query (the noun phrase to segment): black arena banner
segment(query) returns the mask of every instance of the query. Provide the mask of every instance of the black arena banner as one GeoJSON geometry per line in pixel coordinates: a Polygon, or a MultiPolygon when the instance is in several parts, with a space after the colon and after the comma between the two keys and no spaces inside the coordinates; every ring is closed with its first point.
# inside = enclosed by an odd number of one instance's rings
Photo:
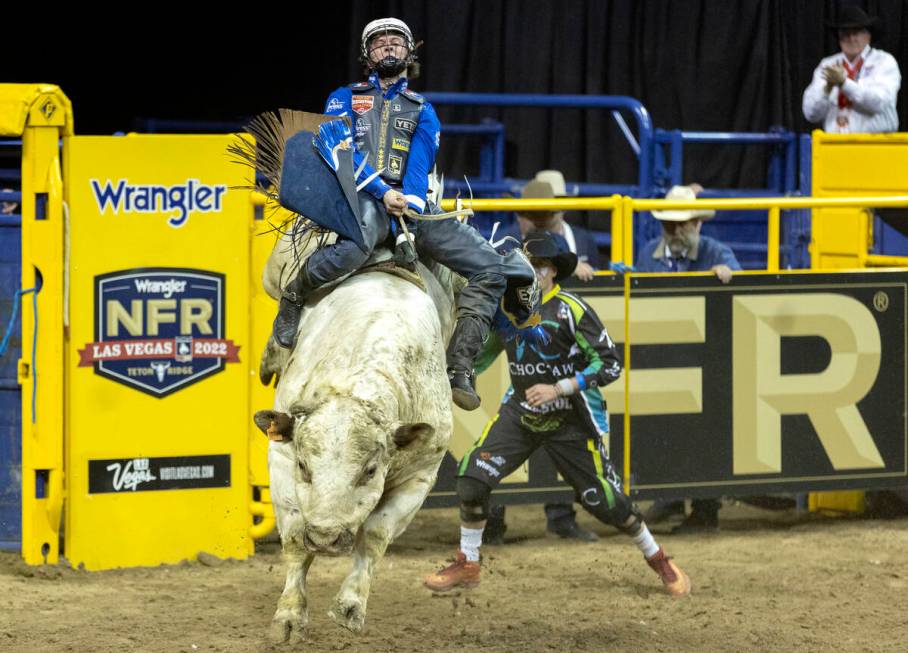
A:
{"type": "Polygon", "coordinates": [[[637,277],[631,278],[631,313],[642,317],[631,321],[631,486],[634,497],[722,495],[896,486],[908,484],[906,404],[906,317],[908,272],[873,272],[740,274],[725,286],[710,278],[681,276],[637,277]]]}
{"type": "Polygon", "coordinates": [[[114,493],[230,487],[230,455],[216,455],[89,460],[89,494],[114,493]]]}
{"type": "MultiPolygon", "coordinates": [[[[906,418],[908,271],[811,272],[738,273],[727,286],[708,275],[630,275],[630,360],[625,362],[629,377],[631,418],[629,487],[634,499],[806,492],[839,489],[866,489],[908,485],[908,422],[906,418]]],[[[560,480],[544,451],[529,459],[529,483],[502,483],[495,492],[498,503],[529,503],[570,497],[572,493],[560,480]]],[[[594,308],[620,347],[626,335],[613,325],[624,323],[623,278],[604,274],[589,283],[570,288],[594,308]]],[[[610,458],[624,477],[623,378],[605,389],[610,417],[610,458]]],[[[456,460],[447,455],[427,505],[455,505],[456,460]]]]}

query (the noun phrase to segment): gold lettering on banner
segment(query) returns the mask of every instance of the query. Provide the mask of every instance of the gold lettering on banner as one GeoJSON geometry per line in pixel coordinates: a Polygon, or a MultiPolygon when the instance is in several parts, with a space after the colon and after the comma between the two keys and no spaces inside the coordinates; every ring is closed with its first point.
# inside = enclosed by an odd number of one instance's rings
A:
{"type": "MultiPolygon", "coordinates": [[[[705,296],[634,298],[630,300],[631,328],[631,341],[633,345],[705,343],[705,296]]],[[[701,413],[703,409],[702,382],[702,367],[690,367],[647,369],[635,369],[631,359],[631,411],[632,415],[689,414],[701,413]]],[[[586,297],[587,302],[600,317],[614,341],[624,342],[624,297],[586,297]]],[[[624,379],[620,379],[603,389],[603,393],[611,414],[624,414],[624,379]]]]}
{"type": "Polygon", "coordinates": [[[213,334],[213,330],[210,325],[213,309],[211,302],[205,299],[199,298],[188,298],[182,300],[180,304],[180,333],[187,335],[192,333],[192,325],[196,325],[200,334],[207,335],[213,334]]]}
{"type": "Polygon", "coordinates": [[[851,296],[827,293],[736,296],[733,301],[733,474],[781,473],[781,415],[807,414],[834,468],[840,470],[885,466],[878,450],[856,405],[871,389],[878,375],[881,359],[881,343],[879,329],[869,309],[851,296]],[[830,363],[823,372],[808,374],[781,374],[781,340],[783,336],[816,336],[827,340],[831,350],[830,363]]]}
{"type": "MultiPolygon", "coordinates": [[[[130,300],[130,307],[128,311],[119,300],[107,300],[106,330],[105,337],[112,338],[120,335],[120,325],[124,327],[127,333],[132,336],[150,335],[155,336],[159,334],[159,325],[165,323],[176,323],[175,310],[177,306],[177,299],[160,299],[148,300],[147,331],[143,333],[142,326],[145,313],[143,300],[130,300]]],[[[198,298],[188,298],[180,301],[180,335],[191,335],[194,324],[201,335],[210,335],[214,333],[210,323],[213,313],[213,306],[209,300],[198,298]]]]}
{"type": "Polygon", "coordinates": [[[132,300],[130,303],[130,310],[126,311],[125,307],[117,300],[107,300],[107,312],[106,337],[109,338],[119,336],[119,327],[121,323],[128,334],[132,336],[137,336],[142,335],[143,305],[142,300],[132,300]]]}
{"type": "Polygon", "coordinates": [[[147,336],[157,336],[159,333],[159,325],[163,323],[176,323],[176,316],[175,311],[177,304],[176,299],[154,299],[147,302],[148,309],[147,322],[147,336]]]}

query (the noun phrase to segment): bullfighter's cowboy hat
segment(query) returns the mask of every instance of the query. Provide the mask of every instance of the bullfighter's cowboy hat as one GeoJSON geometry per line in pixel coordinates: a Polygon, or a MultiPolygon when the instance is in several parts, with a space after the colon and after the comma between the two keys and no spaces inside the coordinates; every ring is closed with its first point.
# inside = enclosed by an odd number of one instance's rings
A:
{"type": "Polygon", "coordinates": [[[524,238],[524,248],[528,256],[532,259],[546,259],[551,261],[556,269],[555,281],[558,282],[572,274],[577,266],[577,255],[569,250],[566,242],[561,236],[544,231],[533,231],[526,234],[524,238]]]}

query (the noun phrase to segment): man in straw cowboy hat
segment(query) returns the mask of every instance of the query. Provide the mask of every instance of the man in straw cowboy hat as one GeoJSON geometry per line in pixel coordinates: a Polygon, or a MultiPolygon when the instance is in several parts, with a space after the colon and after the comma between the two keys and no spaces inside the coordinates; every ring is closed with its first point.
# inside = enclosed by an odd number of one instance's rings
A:
{"type": "Polygon", "coordinates": [[[898,130],[898,117],[896,111],[896,102],[901,80],[898,64],[893,56],[884,51],[870,46],[872,38],[878,37],[879,21],[878,17],[868,15],[858,7],[850,6],[842,10],[837,21],[827,23],[827,27],[836,31],[842,52],[822,59],[813,74],[812,81],[804,92],[802,105],[804,116],[809,122],[822,123],[824,131],[834,133],[875,133],[894,132],[898,130]]]}
{"type": "Polygon", "coordinates": [[[576,265],[576,255],[560,248],[552,234],[532,231],[524,241],[544,296],[541,315],[546,338],[532,342],[520,336],[504,342],[491,336],[476,366],[488,365],[505,349],[513,389],[460,464],[456,490],[461,504],[461,544],[452,564],[424,578],[425,587],[437,593],[480,584],[480,548],[492,491],[500,481],[522,465],[537,448],[544,447],[560,473],[574,489],[578,501],[590,514],[630,536],[671,596],[684,597],[690,592],[690,579],[664,552],[647,528],[636,505],[622,490],[621,481],[607,453],[608,420],[605,403],[599,388],[618,379],[622,369],[617,349],[595,312],[578,296],[562,291],[558,282],[570,276],[576,265]]]}
{"type": "MultiPolygon", "coordinates": [[[[741,270],[741,266],[730,248],[717,240],[700,234],[702,222],[714,218],[715,210],[694,209],[653,211],[652,215],[661,222],[663,232],[661,237],[652,240],[645,245],[635,263],[635,270],[639,272],[678,272],[713,271],[722,283],[727,283],[732,279],[732,270],[741,270]]],[[[679,533],[717,530],[720,501],[716,499],[695,499],[692,503],[692,512],[673,532],[679,533]]],[[[657,500],[646,514],[647,522],[655,524],[675,514],[684,515],[684,499],[672,500],[657,500]]],[[[702,188],[698,183],[687,186],[674,186],[666,195],[665,200],[694,200],[702,188]]]]}
{"type": "MultiPolygon", "coordinates": [[[[733,270],[741,270],[741,266],[730,248],[717,240],[700,234],[702,223],[713,218],[715,210],[694,209],[690,210],[675,210],[653,211],[652,215],[661,222],[663,232],[661,237],[652,240],[644,245],[635,263],[635,270],[639,272],[680,272],[713,271],[724,284],[731,280],[733,270]]],[[[697,184],[686,186],[673,186],[665,196],[665,200],[695,200],[702,187],[697,184]]]]}

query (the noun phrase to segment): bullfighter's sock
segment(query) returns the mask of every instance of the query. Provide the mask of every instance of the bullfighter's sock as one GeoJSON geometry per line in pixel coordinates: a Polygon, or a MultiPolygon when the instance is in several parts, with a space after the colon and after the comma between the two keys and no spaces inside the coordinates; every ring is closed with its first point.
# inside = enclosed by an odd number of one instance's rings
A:
{"type": "Polygon", "coordinates": [[[474,529],[461,526],[460,548],[468,561],[479,561],[480,558],[479,551],[482,541],[483,528],[474,529]]]}
{"type": "Polygon", "coordinates": [[[633,536],[633,540],[647,560],[658,553],[660,547],[656,542],[645,524],[641,524],[640,531],[633,536]]]}

